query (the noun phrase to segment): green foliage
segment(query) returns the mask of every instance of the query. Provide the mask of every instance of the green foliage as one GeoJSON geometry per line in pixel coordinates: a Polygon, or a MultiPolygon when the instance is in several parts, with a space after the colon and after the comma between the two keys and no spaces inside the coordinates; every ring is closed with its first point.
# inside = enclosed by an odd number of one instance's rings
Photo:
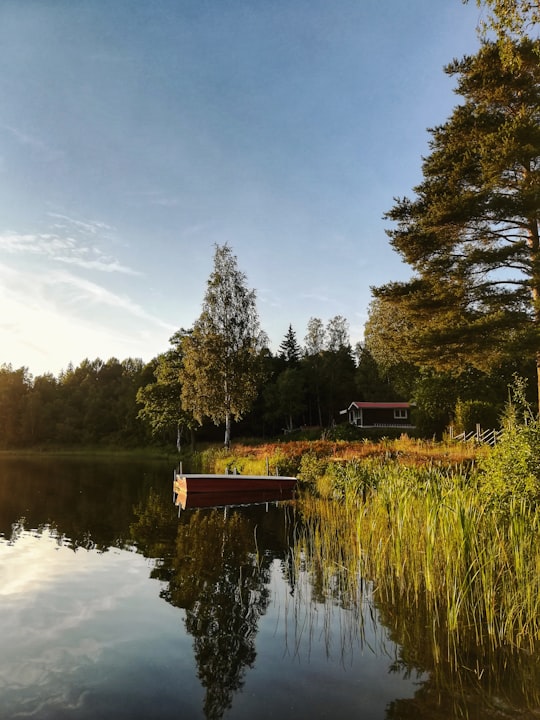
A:
{"type": "Polygon", "coordinates": [[[296,425],[300,424],[298,420],[305,408],[305,375],[301,369],[293,366],[287,368],[278,375],[274,383],[269,384],[263,389],[266,407],[266,418],[278,420],[281,426],[291,432],[296,425]]]}
{"type": "Polygon", "coordinates": [[[481,495],[488,504],[506,512],[518,502],[525,502],[535,506],[540,499],[540,420],[532,412],[525,398],[525,387],[522,380],[516,378],[512,393],[512,397],[507,406],[503,422],[503,433],[497,444],[490,454],[479,461],[481,495]]]}
{"type": "Polygon", "coordinates": [[[183,359],[182,350],[182,343],[185,336],[190,334],[181,328],[170,340],[173,347],[166,352],[159,355],[154,362],[153,381],[142,387],[137,392],[137,402],[142,406],[139,412],[138,417],[147,423],[154,438],[158,438],[170,442],[176,438],[177,450],[181,450],[181,439],[185,429],[193,433],[196,424],[192,414],[182,408],[181,397],[182,387],[180,377],[183,359]]]}
{"type": "Polygon", "coordinates": [[[327,473],[332,482],[332,494],[335,499],[361,499],[365,501],[368,494],[376,489],[378,482],[378,474],[377,469],[381,466],[371,461],[353,459],[353,460],[342,463],[335,462],[330,464],[327,473]]]}
{"type": "Polygon", "coordinates": [[[383,298],[377,297],[372,300],[368,309],[368,319],[365,325],[364,336],[364,349],[370,354],[377,364],[377,366],[384,375],[390,372],[397,365],[404,365],[410,361],[410,347],[414,342],[414,326],[406,314],[383,298]]]}
{"type": "Polygon", "coordinates": [[[0,365],[0,446],[5,447],[23,445],[25,440],[24,433],[23,417],[26,403],[30,390],[30,380],[26,368],[13,369],[10,365],[0,365]]]}
{"type": "Polygon", "coordinates": [[[326,459],[319,457],[315,452],[307,452],[302,456],[298,471],[298,481],[303,484],[314,486],[319,478],[321,478],[325,474],[328,463],[326,459]]]}
{"type": "Polygon", "coordinates": [[[525,37],[529,34],[533,35],[535,30],[537,36],[540,23],[540,2],[536,0],[476,0],[479,7],[485,6],[489,11],[487,18],[480,23],[478,28],[480,37],[485,39],[489,33],[494,32],[499,46],[502,60],[510,67],[519,67],[520,61],[519,55],[515,54],[515,40],[525,37]]]}
{"type": "Polygon", "coordinates": [[[70,365],[57,379],[48,374],[32,379],[24,367],[15,371],[9,366],[0,366],[0,445],[6,448],[54,445],[108,444],[127,447],[146,444],[148,439],[144,426],[137,418],[138,409],[135,398],[140,384],[147,381],[144,364],[138,359],[128,359],[121,362],[114,358],[105,362],[98,358],[91,361],[86,359],[76,368],[70,365]]]}
{"type": "Polygon", "coordinates": [[[457,380],[448,374],[428,372],[424,372],[419,379],[416,386],[413,398],[416,404],[415,417],[415,422],[420,432],[426,435],[435,434],[441,436],[450,421],[459,390],[457,380]]]}
{"type": "Polygon", "coordinates": [[[455,407],[454,414],[454,425],[457,432],[473,432],[478,424],[483,429],[497,429],[500,424],[501,407],[490,402],[478,400],[458,400],[455,407]]]}
{"type": "Polygon", "coordinates": [[[287,454],[287,453],[278,449],[268,458],[270,474],[285,475],[283,476],[297,477],[301,461],[301,456],[287,454]]]}
{"type": "Polygon", "coordinates": [[[336,441],[342,440],[343,441],[353,441],[358,440],[365,436],[363,434],[363,429],[351,424],[347,422],[343,422],[334,426],[325,432],[325,439],[336,441]]]}
{"type": "Polygon", "coordinates": [[[349,340],[348,324],[342,316],[335,316],[329,320],[326,327],[320,318],[311,318],[308,324],[302,366],[305,372],[308,398],[308,413],[307,424],[331,427],[341,410],[349,404],[355,393],[355,376],[356,368],[349,340]]]}
{"type": "Polygon", "coordinates": [[[301,349],[297,341],[296,334],[290,324],[288,330],[279,348],[279,357],[288,365],[297,366],[301,357],[301,349]]]}
{"type": "Polygon", "coordinates": [[[261,354],[267,337],[260,331],[254,291],[247,288],[245,275],[237,268],[237,260],[230,247],[226,244],[222,246],[215,245],[214,268],[209,278],[201,315],[195,323],[191,334],[185,336],[182,343],[183,363],[181,371],[182,393],[182,404],[201,424],[204,418],[209,418],[216,424],[225,423],[225,446],[230,445],[230,426],[232,418],[239,419],[249,410],[257,396],[261,370],[261,354]]]}
{"type": "Polygon", "coordinates": [[[376,296],[394,305],[413,328],[407,354],[415,363],[455,374],[470,364],[487,372],[508,359],[521,355],[534,359],[540,350],[538,341],[540,318],[538,299],[540,293],[538,191],[540,167],[540,64],[538,60],[540,40],[525,40],[513,46],[520,65],[511,69],[502,62],[498,45],[485,42],[478,53],[453,62],[445,70],[457,79],[457,91],[464,99],[444,124],[431,129],[430,155],[423,161],[423,181],[415,189],[415,199],[399,198],[387,217],[397,225],[389,233],[392,245],[416,273],[409,282],[389,284],[374,290],[376,296]]]}

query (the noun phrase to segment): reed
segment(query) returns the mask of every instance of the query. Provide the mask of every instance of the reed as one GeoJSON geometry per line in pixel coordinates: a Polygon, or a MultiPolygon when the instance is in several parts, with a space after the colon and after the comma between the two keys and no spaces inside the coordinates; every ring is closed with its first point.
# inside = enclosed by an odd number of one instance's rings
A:
{"type": "MultiPolygon", "coordinates": [[[[476,644],[494,647],[510,646],[532,650],[540,638],[540,545],[538,541],[540,522],[536,508],[521,498],[512,502],[504,515],[491,510],[483,503],[476,478],[468,476],[463,472],[433,466],[425,468],[404,467],[396,462],[373,464],[367,467],[355,462],[335,468],[334,497],[340,499],[323,510],[324,504],[319,505],[320,521],[317,531],[321,566],[329,556],[342,567],[357,569],[361,576],[373,582],[378,595],[389,600],[421,603],[430,614],[435,631],[446,631],[451,638],[450,648],[458,643],[463,633],[473,632],[476,644]]],[[[309,499],[304,499],[302,507],[314,515],[309,499]]]]}
{"type": "MultiPolygon", "coordinates": [[[[302,493],[296,505],[295,540],[292,549],[291,572],[295,575],[296,601],[301,606],[308,592],[311,602],[322,603],[326,614],[335,611],[336,605],[347,611],[350,624],[341,640],[345,648],[346,635],[364,640],[369,622],[369,638],[376,637],[383,648],[388,636],[401,644],[409,673],[418,667],[431,670],[428,683],[437,695],[455,704],[455,716],[467,716],[473,696],[483,707],[499,701],[508,709],[538,708],[540,703],[540,553],[539,540],[540,522],[536,508],[522,499],[513,500],[504,516],[483,502],[477,477],[439,467],[406,469],[393,461],[371,465],[372,477],[367,487],[365,466],[354,483],[358,462],[336,471],[342,481],[334,486],[334,499],[317,498],[310,492],[302,493]]],[[[302,627],[317,622],[318,611],[302,627]]]]}

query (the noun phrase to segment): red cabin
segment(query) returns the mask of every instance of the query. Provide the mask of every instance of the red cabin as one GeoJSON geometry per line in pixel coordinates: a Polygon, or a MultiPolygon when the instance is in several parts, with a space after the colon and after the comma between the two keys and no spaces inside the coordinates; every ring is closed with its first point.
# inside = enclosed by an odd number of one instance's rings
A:
{"type": "Polygon", "coordinates": [[[411,422],[411,407],[410,403],[404,402],[352,402],[346,410],[341,411],[342,414],[347,414],[349,423],[359,427],[367,428],[374,427],[389,427],[409,429],[414,427],[411,422]]]}

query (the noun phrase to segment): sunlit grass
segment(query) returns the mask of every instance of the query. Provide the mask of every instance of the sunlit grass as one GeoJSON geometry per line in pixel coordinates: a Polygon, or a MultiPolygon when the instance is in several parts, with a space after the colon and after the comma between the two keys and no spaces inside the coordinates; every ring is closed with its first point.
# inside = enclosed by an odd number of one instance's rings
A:
{"type": "Polygon", "coordinates": [[[522,501],[513,503],[504,514],[489,510],[480,502],[477,484],[463,473],[435,468],[404,467],[394,462],[371,466],[372,483],[367,487],[365,469],[356,463],[341,470],[333,487],[340,497],[334,503],[304,496],[300,506],[312,529],[313,540],[303,540],[307,550],[316,551],[316,565],[345,568],[350,581],[356,583],[358,574],[373,582],[376,595],[392,602],[420,603],[430,613],[434,629],[446,632],[451,639],[448,648],[460,642],[462,634],[472,635],[477,645],[495,647],[510,646],[532,651],[540,637],[540,521],[537,509],[522,501]]]}
{"type": "Polygon", "coordinates": [[[473,443],[438,442],[416,439],[404,435],[398,439],[383,439],[377,442],[365,440],[351,442],[339,440],[290,441],[252,444],[236,443],[228,450],[218,447],[210,447],[194,453],[186,453],[184,459],[192,471],[214,472],[221,473],[231,469],[246,474],[267,474],[298,475],[303,459],[308,454],[328,463],[345,464],[350,461],[383,460],[398,459],[402,465],[421,467],[427,464],[445,466],[472,463],[487,450],[473,443]]]}
{"type": "MultiPolygon", "coordinates": [[[[521,500],[511,507],[505,516],[488,509],[481,503],[475,482],[465,474],[439,468],[404,468],[393,462],[370,467],[375,476],[368,488],[362,473],[354,484],[355,463],[332,500],[303,492],[297,502],[297,525],[292,566],[298,577],[309,578],[312,595],[330,612],[335,603],[348,611],[351,624],[347,631],[363,638],[366,622],[382,624],[402,647],[405,657],[414,657],[413,667],[430,668],[432,686],[455,703],[455,716],[466,716],[471,697],[489,706],[497,696],[507,707],[538,708],[540,704],[540,574],[539,519],[537,510],[521,500]]],[[[380,629],[376,635],[384,642],[380,629]]]]}

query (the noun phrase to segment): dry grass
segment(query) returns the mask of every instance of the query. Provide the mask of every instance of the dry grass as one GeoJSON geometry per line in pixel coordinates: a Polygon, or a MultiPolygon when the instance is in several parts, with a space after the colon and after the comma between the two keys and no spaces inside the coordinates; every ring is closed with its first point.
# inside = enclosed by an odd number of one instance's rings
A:
{"type": "Polygon", "coordinates": [[[342,441],[338,440],[296,441],[263,444],[255,446],[240,444],[235,444],[230,453],[230,457],[238,459],[242,458],[261,461],[279,455],[298,461],[309,452],[317,457],[337,461],[344,461],[374,458],[397,458],[402,464],[414,466],[429,464],[455,465],[476,460],[486,449],[471,443],[439,442],[409,438],[404,434],[401,438],[394,440],[384,439],[378,442],[370,441],[342,441]]]}

